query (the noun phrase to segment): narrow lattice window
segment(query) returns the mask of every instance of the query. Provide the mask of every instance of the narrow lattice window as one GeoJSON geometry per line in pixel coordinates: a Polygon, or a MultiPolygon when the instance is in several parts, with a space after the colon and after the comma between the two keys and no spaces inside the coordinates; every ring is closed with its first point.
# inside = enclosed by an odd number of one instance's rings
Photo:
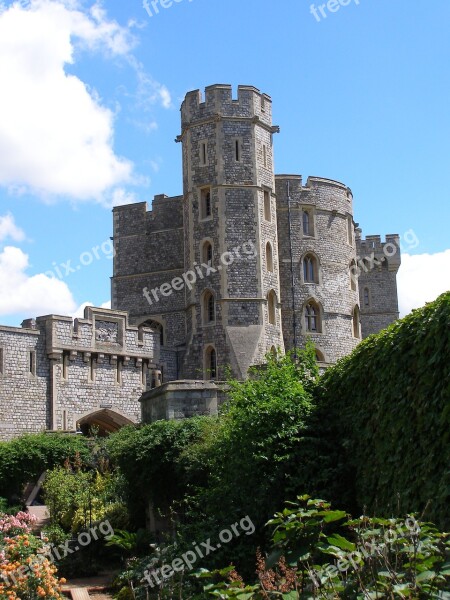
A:
{"type": "Polygon", "coordinates": [[[355,306],[354,310],[353,311],[353,336],[356,338],[360,338],[360,315],[358,306],[355,306]]]}
{"type": "Polygon", "coordinates": [[[204,218],[210,217],[212,214],[212,209],[211,190],[210,188],[206,188],[201,191],[201,217],[204,218]]]}
{"type": "Polygon", "coordinates": [[[274,268],[273,259],[273,252],[271,244],[268,242],[266,246],[266,261],[267,269],[269,272],[273,272],[274,268]]]}
{"type": "Polygon", "coordinates": [[[217,378],[217,358],[215,349],[211,347],[207,350],[206,355],[206,374],[208,378],[212,380],[217,378]]]}
{"type": "Polygon", "coordinates": [[[276,307],[277,301],[275,292],[273,290],[268,294],[267,298],[268,308],[268,319],[270,324],[275,325],[276,323],[276,307]]]}
{"type": "Polygon", "coordinates": [[[36,351],[32,350],[34,351],[29,351],[28,355],[29,365],[29,373],[32,375],[36,375],[36,351]]]}
{"type": "Polygon", "coordinates": [[[215,321],[215,299],[213,293],[209,291],[205,293],[203,301],[203,309],[204,323],[207,324],[211,323],[215,321]]]}
{"type": "Polygon", "coordinates": [[[201,166],[206,166],[207,164],[207,143],[205,142],[201,142],[200,145],[200,162],[201,166]]]}
{"type": "Polygon", "coordinates": [[[264,190],[264,217],[266,221],[271,221],[271,203],[270,192],[266,190],[265,192],[264,190]]]}
{"type": "Polygon", "coordinates": [[[303,211],[302,219],[303,223],[303,233],[306,237],[310,235],[310,216],[308,212],[307,211],[303,211]]]}

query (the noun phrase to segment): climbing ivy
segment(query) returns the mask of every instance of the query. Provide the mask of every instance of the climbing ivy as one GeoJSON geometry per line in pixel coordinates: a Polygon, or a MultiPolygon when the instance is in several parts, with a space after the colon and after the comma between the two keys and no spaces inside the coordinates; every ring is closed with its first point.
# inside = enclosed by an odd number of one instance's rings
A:
{"type": "Polygon", "coordinates": [[[450,291],[376,335],[371,336],[361,343],[354,352],[326,373],[316,391],[318,406],[315,416],[317,437],[321,439],[322,454],[328,457],[319,468],[328,472],[328,494],[341,502],[345,498],[349,507],[367,508],[371,513],[399,515],[409,511],[421,512],[426,509],[425,517],[448,529],[450,522],[449,506],[450,502],[450,291]]]}

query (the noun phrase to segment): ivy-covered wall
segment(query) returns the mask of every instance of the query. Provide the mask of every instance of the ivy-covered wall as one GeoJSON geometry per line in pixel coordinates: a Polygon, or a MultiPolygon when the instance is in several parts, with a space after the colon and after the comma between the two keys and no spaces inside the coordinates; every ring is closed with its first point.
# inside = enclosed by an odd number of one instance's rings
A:
{"type": "Polygon", "coordinates": [[[348,505],[386,516],[427,509],[424,518],[446,528],[450,523],[450,291],[378,334],[368,338],[348,357],[342,360],[325,374],[317,391],[318,408],[317,423],[323,454],[330,477],[329,485],[334,489],[334,496],[346,497],[348,505]]]}

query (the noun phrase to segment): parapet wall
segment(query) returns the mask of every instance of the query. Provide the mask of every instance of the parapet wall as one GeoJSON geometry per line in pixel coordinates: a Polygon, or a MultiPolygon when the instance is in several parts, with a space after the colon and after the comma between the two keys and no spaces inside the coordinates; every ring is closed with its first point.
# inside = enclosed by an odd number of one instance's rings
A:
{"type": "Polygon", "coordinates": [[[238,99],[232,100],[232,86],[227,84],[217,84],[206,87],[204,102],[200,90],[195,90],[187,93],[181,107],[182,129],[191,123],[203,119],[208,119],[215,115],[226,117],[241,118],[257,117],[263,123],[272,124],[272,100],[267,94],[261,93],[259,89],[252,86],[238,86],[238,99]]]}
{"type": "Polygon", "coordinates": [[[361,236],[361,229],[356,229],[356,236],[358,260],[364,260],[373,256],[379,262],[386,262],[390,271],[398,271],[401,264],[401,259],[400,236],[397,234],[386,234],[384,243],[379,235],[368,235],[364,240],[361,236]]]}
{"type": "Polygon", "coordinates": [[[152,372],[158,370],[159,352],[159,333],[144,327],[129,326],[127,313],[91,307],[87,307],[83,319],[53,315],[43,316],[25,321],[22,328],[0,327],[0,439],[8,439],[24,433],[35,433],[45,431],[74,431],[81,419],[92,413],[108,410],[111,415],[119,415],[122,422],[138,422],[140,418],[139,398],[152,378],[152,372]]]}

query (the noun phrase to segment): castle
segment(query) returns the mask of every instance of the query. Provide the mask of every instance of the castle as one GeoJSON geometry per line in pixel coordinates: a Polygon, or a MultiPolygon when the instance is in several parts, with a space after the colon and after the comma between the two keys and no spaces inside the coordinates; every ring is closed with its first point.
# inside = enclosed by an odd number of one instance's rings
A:
{"type": "Polygon", "coordinates": [[[176,140],[182,146],[183,194],[175,197],[155,196],[150,212],[145,202],[117,207],[113,212],[114,270],[112,280],[112,310],[87,309],[85,321],[51,316],[24,323],[22,328],[0,328],[0,439],[25,431],[69,430],[94,424],[108,431],[141,418],[150,420],[216,413],[225,392],[220,384],[229,368],[235,377],[245,378],[250,366],[263,363],[266,352],[303,347],[309,338],[315,343],[317,358],[323,368],[351,352],[363,338],[382,329],[398,318],[396,277],[400,262],[400,244],[398,235],[363,237],[353,217],[353,196],[346,184],[310,176],[304,185],[301,175],[274,175],[274,137],[280,129],[272,123],[272,98],[253,87],[239,86],[237,99],[233,99],[231,85],[207,86],[204,102],[199,91],[188,92],[181,108],[181,133],[176,140]],[[8,354],[11,367],[18,359],[10,348],[21,349],[26,365],[15,371],[18,378],[8,376],[8,354]],[[39,363],[43,378],[39,390],[29,391],[39,378],[35,360],[39,363]],[[8,398],[17,391],[18,400],[11,407],[8,398]]]}

